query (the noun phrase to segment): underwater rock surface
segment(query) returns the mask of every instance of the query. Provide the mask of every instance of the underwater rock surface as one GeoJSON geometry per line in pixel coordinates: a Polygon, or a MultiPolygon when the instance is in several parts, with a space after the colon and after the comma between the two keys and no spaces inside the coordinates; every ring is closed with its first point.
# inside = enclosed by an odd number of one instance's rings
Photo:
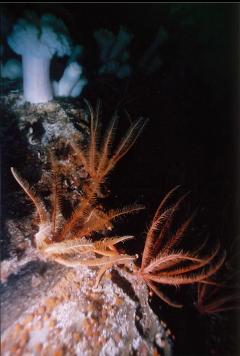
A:
{"type": "Polygon", "coordinates": [[[11,91],[10,94],[2,97],[2,104],[5,110],[10,110],[12,116],[17,117],[17,125],[19,129],[28,141],[30,146],[37,146],[35,149],[42,147],[44,150],[52,141],[59,139],[67,139],[74,135],[78,134],[81,138],[81,130],[87,129],[87,116],[83,110],[75,106],[70,98],[68,101],[61,99],[42,104],[32,104],[25,102],[20,90],[16,89],[11,91]],[[79,130],[76,129],[75,125],[77,126],[79,130]]]}
{"type": "MultiPolygon", "coordinates": [[[[171,355],[171,343],[170,332],[164,323],[159,321],[150,308],[147,301],[148,292],[145,286],[133,281],[130,288],[129,284],[117,269],[106,275],[97,290],[93,288],[95,280],[95,271],[88,268],[68,269],[60,269],[55,265],[55,272],[53,267],[48,266],[49,270],[43,275],[38,276],[32,265],[32,284],[21,273],[18,278],[18,287],[15,291],[14,296],[9,299],[12,303],[11,308],[19,308],[19,297],[21,293],[28,294],[27,300],[31,299],[29,294],[30,290],[34,301],[16,320],[12,320],[10,325],[2,335],[2,355],[32,355],[41,352],[41,355],[127,355],[135,354],[140,355],[150,355],[154,354],[171,355]],[[51,288],[49,279],[55,280],[55,286],[51,288]],[[126,284],[124,292],[122,285],[126,284]]],[[[8,310],[6,297],[8,285],[3,293],[3,325],[9,316],[5,314],[8,310]]]]}
{"type": "MultiPolygon", "coordinates": [[[[159,320],[148,305],[148,291],[145,285],[136,280],[129,270],[118,267],[114,267],[105,274],[97,289],[94,287],[97,269],[84,267],[67,268],[39,257],[34,247],[33,237],[36,231],[31,218],[31,210],[21,211],[25,203],[22,193],[11,191],[11,184],[6,190],[4,199],[8,204],[4,218],[4,247],[9,252],[3,254],[3,260],[1,264],[1,309],[2,355],[98,355],[172,355],[173,339],[165,323],[159,320]]],[[[55,139],[63,140],[73,134],[83,138],[87,131],[87,118],[83,110],[78,109],[79,104],[62,99],[45,104],[31,105],[23,101],[19,90],[14,90],[1,98],[5,112],[5,118],[9,116],[11,120],[5,122],[2,129],[2,135],[12,134],[5,140],[15,140],[15,147],[5,154],[4,170],[9,174],[8,169],[20,158],[19,166],[29,175],[31,171],[35,179],[35,165],[38,170],[45,170],[46,152],[55,139]],[[17,141],[10,127],[15,124],[21,140],[17,141]],[[20,145],[25,145],[24,150],[27,156],[17,157],[22,151],[20,145]],[[36,157],[40,158],[41,168],[37,166],[36,157]],[[16,156],[12,157],[14,151],[16,156]]],[[[42,180],[38,187],[43,193],[46,188],[47,181],[42,180]]]]}

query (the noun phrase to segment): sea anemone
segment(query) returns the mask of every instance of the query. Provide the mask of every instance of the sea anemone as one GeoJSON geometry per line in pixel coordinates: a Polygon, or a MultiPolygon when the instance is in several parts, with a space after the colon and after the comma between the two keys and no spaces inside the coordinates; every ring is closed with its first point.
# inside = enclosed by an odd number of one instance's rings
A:
{"type": "Polygon", "coordinates": [[[75,97],[79,96],[83,88],[86,84],[87,80],[81,77],[82,75],[82,67],[76,62],[72,62],[66,67],[62,77],[61,78],[58,82],[56,81],[53,82],[53,88],[55,97],[56,96],[64,96],[69,97],[67,96],[75,97]]]}
{"type": "Polygon", "coordinates": [[[94,37],[98,45],[100,52],[100,56],[101,66],[99,70],[99,74],[115,74],[119,78],[123,78],[128,77],[131,73],[131,69],[128,62],[130,56],[127,48],[133,39],[133,35],[121,26],[116,36],[111,32],[105,29],[100,29],[94,33],[94,37]]]}
{"type": "Polygon", "coordinates": [[[22,77],[22,66],[20,62],[18,60],[14,59],[10,59],[2,65],[1,72],[1,76],[2,78],[6,78],[12,80],[14,80],[22,77]]]}
{"type": "Polygon", "coordinates": [[[8,38],[8,43],[13,51],[22,56],[23,72],[23,86],[24,96],[26,100],[32,103],[43,103],[47,102],[53,98],[52,87],[50,79],[50,63],[53,56],[56,55],[60,57],[71,54],[71,41],[66,27],[62,20],[50,14],[45,14],[39,18],[34,15],[19,19],[14,26],[12,32],[8,38]]]}

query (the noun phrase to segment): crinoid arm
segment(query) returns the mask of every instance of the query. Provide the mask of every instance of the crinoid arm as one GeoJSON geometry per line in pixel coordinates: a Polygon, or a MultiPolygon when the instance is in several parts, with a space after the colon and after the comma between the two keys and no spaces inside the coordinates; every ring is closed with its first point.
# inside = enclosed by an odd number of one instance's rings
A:
{"type": "Polygon", "coordinates": [[[119,254],[113,247],[117,244],[133,238],[133,236],[124,236],[120,237],[106,238],[96,242],[91,242],[87,240],[83,241],[83,239],[79,240],[67,241],[56,243],[46,248],[45,252],[49,254],[53,260],[68,267],[84,266],[93,267],[101,267],[99,272],[97,276],[96,285],[98,285],[105,271],[115,265],[122,264],[127,264],[131,262],[137,258],[137,256],[130,256],[126,254],[119,254]],[[99,257],[93,258],[83,257],[88,253],[94,253],[104,257],[99,257]],[[79,252],[82,256],[78,256],[79,252]]]}
{"type": "Polygon", "coordinates": [[[172,212],[172,208],[166,208],[165,206],[169,199],[173,194],[179,187],[180,186],[177,186],[170,190],[161,202],[155,214],[151,225],[149,229],[147,234],[143,253],[141,267],[143,269],[148,265],[152,258],[154,258],[159,251],[159,247],[157,251],[156,252],[155,245],[158,237],[162,227],[172,212]]]}
{"type": "Polygon", "coordinates": [[[176,187],[169,192],[162,201],[157,210],[147,234],[142,260],[141,266],[137,272],[137,276],[145,281],[152,290],[163,300],[168,304],[174,306],[175,303],[168,300],[164,294],[157,289],[159,284],[178,287],[178,286],[196,283],[207,283],[210,277],[214,275],[224,263],[225,259],[225,250],[221,254],[219,242],[210,253],[203,254],[203,250],[206,244],[206,240],[199,248],[192,252],[185,252],[181,250],[176,251],[176,246],[184,235],[195,213],[177,228],[174,227],[174,232],[170,235],[170,231],[173,225],[175,215],[181,204],[184,200],[187,194],[184,195],[169,207],[167,205],[171,197],[178,187],[176,187]]]}
{"type": "Polygon", "coordinates": [[[99,178],[100,177],[102,176],[103,172],[105,172],[108,166],[111,152],[112,145],[114,140],[118,122],[118,116],[115,114],[111,120],[104,136],[102,144],[99,151],[99,161],[96,174],[99,178]]]}
{"type": "Polygon", "coordinates": [[[74,231],[74,236],[79,239],[84,237],[89,236],[93,233],[100,232],[112,229],[112,221],[117,219],[124,215],[132,214],[141,210],[144,209],[144,206],[139,204],[134,204],[124,207],[121,209],[113,209],[108,212],[105,212],[89,205],[86,200],[86,207],[84,210],[84,203],[80,201],[79,207],[76,208],[71,217],[65,224],[61,233],[61,239],[66,239],[67,235],[70,231],[74,231]]]}
{"type": "Polygon", "coordinates": [[[133,214],[145,208],[143,205],[137,204],[131,204],[133,205],[126,206],[120,209],[112,209],[107,212],[100,210],[95,209],[91,211],[89,215],[85,220],[84,227],[80,229],[78,233],[76,234],[80,237],[85,235],[86,234],[91,234],[93,230],[94,231],[98,231],[98,232],[102,231],[111,230],[113,226],[112,227],[112,222],[120,218],[125,215],[129,214],[133,214]]]}
{"type": "Polygon", "coordinates": [[[209,264],[217,255],[220,249],[220,244],[217,244],[213,251],[207,255],[199,257],[196,251],[191,253],[185,253],[181,251],[177,252],[178,251],[167,254],[166,252],[163,254],[160,253],[144,270],[145,273],[156,273],[161,271],[161,275],[166,275],[170,276],[175,275],[179,275],[184,273],[188,273],[201,268],[209,264]],[[184,267],[181,263],[185,263],[184,267]],[[168,269],[171,268],[171,270],[168,269]]]}
{"type": "Polygon", "coordinates": [[[94,242],[93,245],[93,249],[94,253],[99,254],[105,256],[114,256],[118,255],[118,252],[115,246],[117,244],[121,242],[126,242],[124,241],[132,239],[135,237],[131,236],[123,236],[121,237],[116,237],[106,238],[99,241],[94,242]]]}
{"type": "Polygon", "coordinates": [[[88,258],[74,259],[70,257],[66,257],[54,256],[55,261],[68,267],[84,266],[93,267],[99,267],[104,266],[110,263],[113,265],[114,264],[122,264],[127,261],[130,262],[132,261],[137,257],[133,256],[126,255],[122,254],[124,255],[118,255],[111,257],[92,258],[88,258]]]}
{"type": "Polygon", "coordinates": [[[52,243],[46,246],[44,250],[44,252],[50,256],[53,255],[75,254],[78,253],[86,253],[93,252],[93,244],[91,241],[84,239],[78,240],[80,239],[71,239],[73,240],[69,240],[58,242],[52,243]]]}
{"type": "Polygon", "coordinates": [[[94,286],[94,288],[95,290],[98,286],[103,276],[109,268],[110,270],[114,264],[114,263],[111,262],[101,267],[98,272],[94,286]]]}
{"type": "Polygon", "coordinates": [[[195,304],[198,311],[202,314],[210,314],[221,313],[226,311],[235,310],[240,308],[240,299],[239,286],[234,283],[234,284],[229,285],[229,280],[231,280],[231,276],[227,276],[227,279],[224,279],[224,273],[219,280],[211,280],[207,279],[202,281],[198,283],[197,288],[197,300],[195,304]]]}
{"type": "Polygon", "coordinates": [[[100,267],[100,269],[97,275],[95,284],[94,289],[95,287],[96,289],[99,284],[101,279],[106,271],[111,268],[115,265],[125,265],[130,263],[134,261],[137,257],[138,256],[132,256],[125,254],[119,254],[114,256],[108,257],[94,258],[76,259],[74,260],[70,258],[56,256],[54,259],[57,262],[65,266],[70,267],[84,266],[91,267],[100,267]]]}
{"type": "Polygon", "coordinates": [[[170,285],[175,285],[175,286],[195,283],[206,279],[215,274],[225,261],[225,252],[224,252],[216,259],[218,260],[214,263],[210,264],[205,268],[199,270],[194,273],[187,273],[189,272],[181,273],[177,273],[174,275],[168,276],[170,275],[154,274],[156,275],[148,274],[147,278],[152,281],[163,284],[170,285]]]}
{"type": "Polygon", "coordinates": [[[151,290],[161,299],[167,304],[173,307],[177,308],[181,308],[184,306],[181,304],[177,303],[173,301],[168,297],[158,288],[152,282],[147,280],[146,283],[150,289],[151,290]]]}
{"type": "Polygon", "coordinates": [[[51,169],[52,190],[51,198],[52,210],[51,216],[52,228],[52,232],[53,236],[57,233],[63,221],[63,216],[61,212],[61,183],[59,175],[58,167],[56,161],[56,159],[52,151],[49,154],[51,165],[52,171],[51,169]]]}
{"type": "Polygon", "coordinates": [[[27,181],[24,180],[17,172],[13,167],[11,167],[11,171],[13,175],[13,176],[18,183],[34,204],[37,211],[40,222],[40,224],[44,226],[48,221],[49,219],[48,214],[46,210],[45,206],[41,199],[37,196],[33,188],[30,187],[27,181]]]}
{"type": "MultiPolygon", "coordinates": [[[[167,255],[162,255],[153,260],[144,270],[144,273],[156,273],[160,271],[164,271],[166,269],[176,265],[182,262],[189,262],[196,263],[199,269],[199,267],[202,263],[206,264],[208,262],[203,261],[199,258],[190,255],[190,254],[178,252],[167,255]]],[[[166,272],[171,274],[171,270],[170,272],[166,272]]],[[[174,273],[176,273],[175,270],[174,273]]]]}
{"type": "Polygon", "coordinates": [[[113,209],[108,212],[107,213],[108,219],[113,220],[118,218],[124,215],[131,214],[133,214],[141,210],[145,209],[145,206],[140,204],[132,204],[130,205],[122,207],[124,208],[117,209],[113,209]]]}
{"type": "Polygon", "coordinates": [[[100,110],[100,102],[97,103],[97,107],[95,111],[95,114],[91,106],[88,102],[89,101],[85,100],[88,106],[90,114],[90,135],[88,155],[88,167],[89,171],[88,173],[94,177],[96,175],[96,171],[98,163],[97,161],[98,157],[98,147],[100,132],[99,118],[100,110]]]}
{"type": "Polygon", "coordinates": [[[89,215],[92,210],[96,200],[96,196],[94,192],[91,193],[91,194],[85,197],[82,197],[77,205],[73,211],[69,219],[65,222],[63,227],[59,236],[59,240],[61,241],[69,238],[70,233],[71,233],[76,226],[76,224],[78,224],[83,228],[85,220],[89,215]]]}
{"type": "Polygon", "coordinates": [[[84,266],[93,267],[101,267],[97,279],[97,285],[102,277],[106,270],[110,268],[114,265],[122,264],[126,264],[133,261],[137,256],[130,256],[126,254],[119,254],[113,247],[117,244],[133,238],[133,236],[123,236],[121,237],[106,238],[96,242],[92,242],[86,239],[65,241],[57,243],[52,244],[45,248],[45,252],[53,260],[68,267],[84,266]],[[90,253],[94,253],[104,257],[84,257],[90,253]]]}
{"type": "Polygon", "coordinates": [[[204,284],[199,283],[198,286],[198,297],[197,301],[196,306],[198,310],[201,314],[212,314],[219,313],[231,310],[239,309],[240,307],[240,293],[238,292],[232,293],[224,296],[224,295],[219,294],[219,288],[214,288],[214,292],[211,291],[213,290],[207,291],[206,285],[204,284]]]}
{"type": "Polygon", "coordinates": [[[107,248],[112,249],[110,248],[120,242],[124,242],[125,241],[133,238],[133,236],[124,236],[122,237],[115,237],[103,239],[99,241],[93,242],[84,238],[78,239],[74,239],[53,243],[46,246],[44,251],[49,255],[54,255],[75,254],[80,253],[84,254],[92,252],[102,254],[106,253],[107,256],[111,254],[109,250],[107,255],[107,248]]]}
{"type": "Polygon", "coordinates": [[[102,266],[98,272],[94,288],[97,288],[101,280],[101,279],[106,271],[111,268],[115,265],[126,265],[134,261],[137,257],[138,256],[121,255],[117,255],[119,256],[111,257],[111,261],[107,264],[102,266]]]}
{"type": "Polygon", "coordinates": [[[144,128],[147,123],[148,120],[142,118],[138,118],[135,122],[132,123],[127,132],[116,149],[112,156],[109,160],[108,164],[103,172],[104,176],[108,174],[114,167],[119,160],[129,151],[134,144],[144,128]]]}
{"type": "Polygon", "coordinates": [[[156,241],[154,245],[154,250],[157,252],[161,250],[163,252],[167,250],[171,250],[172,247],[176,245],[176,244],[180,239],[187,228],[191,220],[191,218],[187,220],[187,223],[184,223],[181,227],[177,233],[173,235],[171,239],[166,241],[166,236],[168,232],[172,226],[173,220],[181,204],[184,200],[188,194],[188,193],[181,196],[173,206],[166,210],[165,214],[166,216],[164,220],[163,218],[163,223],[160,225],[159,234],[156,241]],[[181,228],[186,224],[186,228],[185,229],[181,228]],[[183,230],[182,233],[181,232],[180,234],[181,230],[183,230]]]}

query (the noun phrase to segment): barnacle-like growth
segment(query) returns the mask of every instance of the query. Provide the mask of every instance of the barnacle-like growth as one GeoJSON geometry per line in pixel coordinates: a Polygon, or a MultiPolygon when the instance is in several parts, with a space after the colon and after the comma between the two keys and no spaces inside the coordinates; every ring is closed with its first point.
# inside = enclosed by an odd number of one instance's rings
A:
{"type": "Polygon", "coordinates": [[[193,217],[191,217],[181,224],[169,238],[168,235],[172,226],[173,220],[176,213],[185,196],[181,197],[171,206],[167,208],[166,204],[177,188],[174,188],[167,194],[156,211],[153,221],[147,233],[146,240],[141,263],[141,267],[137,271],[137,276],[141,279],[145,281],[149,288],[165,302],[174,307],[182,307],[182,305],[174,302],[161,291],[157,285],[162,285],[179,286],[204,281],[215,273],[223,263],[226,255],[223,253],[219,255],[220,246],[218,245],[208,254],[200,257],[201,253],[202,247],[190,253],[182,250],[176,249],[176,245],[184,235],[193,217]]]}
{"type": "Polygon", "coordinates": [[[87,187],[82,187],[82,193],[77,204],[69,218],[66,221],[61,209],[61,184],[58,164],[53,154],[50,154],[51,168],[50,180],[52,185],[51,192],[51,209],[47,209],[44,202],[35,192],[23,178],[22,179],[15,169],[11,168],[12,173],[16,180],[34,204],[36,208],[39,221],[38,225],[39,229],[35,236],[36,247],[40,254],[66,266],[72,267],[80,265],[93,266],[101,266],[97,280],[97,284],[105,270],[115,264],[124,264],[132,261],[137,257],[119,253],[115,245],[132,237],[128,236],[108,238],[104,238],[97,241],[93,240],[93,234],[98,233],[104,233],[108,230],[112,230],[112,222],[120,216],[139,211],[143,206],[135,204],[119,209],[106,211],[97,204],[97,198],[101,184],[109,171],[113,168],[119,159],[128,151],[135,141],[144,124],[141,120],[132,125],[119,147],[112,157],[109,157],[109,148],[115,125],[111,124],[110,128],[107,133],[100,150],[97,150],[98,134],[98,115],[95,119],[91,110],[91,118],[90,141],[88,147],[88,151],[78,149],[77,153],[90,175],[90,183],[87,187]]]}

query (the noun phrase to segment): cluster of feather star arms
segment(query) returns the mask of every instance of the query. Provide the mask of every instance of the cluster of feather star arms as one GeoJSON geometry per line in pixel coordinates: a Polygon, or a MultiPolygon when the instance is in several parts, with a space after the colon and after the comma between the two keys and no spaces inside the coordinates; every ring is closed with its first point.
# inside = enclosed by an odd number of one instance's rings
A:
{"type": "Polygon", "coordinates": [[[142,205],[135,204],[116,210],[104,211],[97,203],[98,197],[102,197],[101,191],[101,187],[107,176],[112,170],[116,164],[128,151],[133,145],[147,121],[141,118],[132,123],[121,141],[111,155],[111,149],[117,125],[117,116],[115,115],[111,121],[107,129],[100,145],[100,134],[99,105],[95,113],[89,104],[90,118],[90,131],[87,144],[83,146],[83,144],[78,142],[69,142],[78,163],[83,166],[89,177],[88,183],[82,186],[79,200],[69,218],[65,221],[61,208],[61,182],[59,174],[59,167],[56,158],[53,153],[50,153],[51,171],[51,180],[52,186],[51,193],[51,212],[48,211],[43,201],[34,191],[24,179],[19,175],[15,169],[11,168],[12,174],[25,192],[35,205],[39,221],[38,226],[38,231],[35,236],[35,243],[37,249],[43,256],[69,267],[74,267],[80,265],[101,267],[97,279],[96,286],[104,272],[114,264],[127,264],[134,260],[137,256],[130,256],[126,254],[119,253],[115,245],[133,237],[131,236],[122,236],[106,237],[96,241],[92,241],[92,236],[97,233],[103,233],[108,230],[112,230],[112,222],[123,215],[136,212],[144,208],[142,205]]]}
{"type": "MultiPolygon", "coordinates": [[[[97,204],[97,200],[101,195],[101,186],[118,161],[126,154],[133,145],[147,122],[141,118],[132,123],[116,149],[111,153],[112,145],[117,124],[117,116],[113,117],[107,129],[100,145],[100,134],[99,107],[95,113],[89,105],[90,115],[90,131],[87,144],[84,145],[78,142],[68,142],[79,164],[83,166],[90,178],[89,183],[83,186],[81,197],[69,218],[65,220],[61,207],[61,183],[58,164],[56,158],[52,152],[50,156],[51,168],[51,212],[47,210],[43,200],[39,197],[24,179],[11,167],[12,174],[25,192],[35,205],[39,221],[38,230],[35,236],[36,247],[41,255],[61,264],[70,267],[82,266],[99,267],[99,271],[96,280],[96,287],[105,271],[115,265],[128,265],[139,257],[119,252],[116,245],[134,237],[132,236],[123,236],[103,237],[97,240],[92,237],[97,233],[103,234],[108,230],[112,230],[112,222],[121,216],[141,210],[143,206],[135,204],[116,210],[105,211],[97,204]]],[[[168,202],[178,187],[169,192],[159,206],[148,231],[140,267],[134,266],[134,272],[136,277],[145,282],[151,290],[169,305],[176,307],[183,307],[178,303],[174,302],[159,289],[159,285],[166,285],[177,286],[195,283],[208,284],[211,276],[215,274],[222,265],[225,259],[225,254],[220,252],[220,248],[218,244],[209,254],[202,254],[203,246],[190,253],[177,250],[176,246],[184,235],[191,221],[191,217],[186,221],[169,237],[175,215],[185,197],[182,197],[169,207],[168,202]]]]}
{"type": "Polygon", "coordinates": [[[186,252],[176,248],[183,237],[192,219],[192,216],[185,221],[172,233],[172,223],[177,212],[186,195],[183,196],[171,205],[168,205],[168,201],[172,196],[178,187],[174,187],[165,197],[160,204],[156,212],[151,225],[147,233],[141,264],[137,274],[139,278],[143,279],[153,293],[157,295],[170,306],[181,308],[183,305],[173,301],[160,290],[156,284],[172,286],[177,287],[183,285],[187,285],[195,283],[204,284],[208,284],[212,282],[208,279],[217,272],[223,264],[226,258],[225,251],[221,252],[219,243],[214,247],[210,253],[203,253],[205,245],[204,243],[194,251],[190,252],[186,252]],[[171,232],[169,237],[169,230],[171,232]]]}

